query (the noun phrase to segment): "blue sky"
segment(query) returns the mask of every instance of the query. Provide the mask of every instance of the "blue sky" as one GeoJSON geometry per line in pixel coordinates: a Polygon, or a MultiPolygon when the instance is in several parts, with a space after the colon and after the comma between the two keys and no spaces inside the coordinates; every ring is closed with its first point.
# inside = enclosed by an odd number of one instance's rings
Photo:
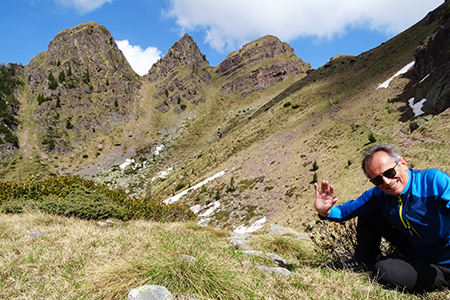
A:
{"type": "Polygon", "coordinates": [[[47,50],[49,42],[63,29],[73,27],[84,22],[93,21],[105,26],[110,32],[136,72],[142,75],[147,73],[153,63],[168,52],[169,48],[185,33],[191,35],[212,66],[219,64],[230,52],[238,50],[242,45],[268,34],[274,35],[291,45],[298,56],[316,68],[326,63],[332,57],[339,54],[348,54],[357,55],[377,46],[408,28],[424,17],[427,13],[443,3],[443,0],[317,0],[313,1],[309,0],[3,0],[0,6],[2,13],[0,20],[0,63],[21,63],[26,66],[37,53],[47,50]]]}

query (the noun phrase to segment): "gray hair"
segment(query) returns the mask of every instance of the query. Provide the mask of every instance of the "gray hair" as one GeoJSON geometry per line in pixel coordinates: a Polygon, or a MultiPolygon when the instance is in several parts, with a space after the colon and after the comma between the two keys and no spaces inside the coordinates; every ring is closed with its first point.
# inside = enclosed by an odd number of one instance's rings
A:
{"type": "Polygon", "coordinates": [[[399,155],[393,146],[381,144],[378,144],[371,146],[366,149],[363,154],[362,164],[362,168],[366,177],[370,178],[365,168],[365,164],[371,164],[373,159],[374,154],[380,151],[382,151],[388,154],[393,161],[393,162],[398,163],[402,157],[403,156],[399,155]]]}

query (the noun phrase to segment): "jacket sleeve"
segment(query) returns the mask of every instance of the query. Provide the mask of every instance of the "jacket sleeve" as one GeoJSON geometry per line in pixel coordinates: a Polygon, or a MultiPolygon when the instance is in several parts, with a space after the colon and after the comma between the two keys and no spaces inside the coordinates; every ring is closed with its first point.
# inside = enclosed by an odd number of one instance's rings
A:
{"type": "Polygon", "coordinates": [[[426,186],[427,190],[427,194],[437,195],[439,198],[441,203],[440,204],[441,212],[446,215],[450,215],[450,176],[446,173],[440,170],[434,169],[428,169],[427,172],[427,184],[426,186]]]}
{"type": "Polygon", "coordinates": [[[382,191],[378,188],[374,187],[371,189],[366,191],[360,196],[354,200],[350,200],[340,205],[332,207],[329,215],[325,219],[338,222],[349,220],[357,216],[367,214],[379,210],[379,205],[375,198],[382,191]]]}

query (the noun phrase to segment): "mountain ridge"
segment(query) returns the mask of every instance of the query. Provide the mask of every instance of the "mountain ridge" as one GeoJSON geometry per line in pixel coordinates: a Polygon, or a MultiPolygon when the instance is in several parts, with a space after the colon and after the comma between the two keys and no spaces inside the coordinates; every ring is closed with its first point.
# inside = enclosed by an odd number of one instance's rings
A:
{"type": "MultiPolygon", "coordinates": [[[[67,63],[41,53],[36,56],[30,69],[41,70],[25,81],[25,88],[15,90],[21,103],[19,139],[23,145],[24,133],[28,132],[27,155],[19,148],[12,159],[4,162],[0,170],[2,179],[17,180],[26,175],[75,174],[110,184],[110,188],[123,187],[131,196],[162,201],[223,170],[227,170],[224,175],[196,191],[191,191],[179,201],[186,206],[199,205],[202,214],[214,203],[220,204],[211,215],[210,223],[229,228],[251,224],[262,218],[300,230],[315,217],[311,202],[312,182],[324,179],[333,181],[340,199],[350,199],[369,186],[357,163],[363,148],[374,141],[393,144],[419,168],[431,166],[450,171],[445,155],[450,149],[447,133],[448,101],[446,78],[448,58],[443,50],[449,26],[448,4],[444,3],[411,28],[379,46],[357,56],[337,55],[320,68],[312,70],[309,65],[296,56],[292,48],[271,36],[261,38],[228,55],[217,67],[211,67],[192,39],[186,35],[142,77],[131,72],[115,77],[101,75],[115,64],[93,53],[84,57],[85,52],[73,57],[83,57],[75,71],[76,92],[72,96],[59,81],[54,90],[49,87],[67,63]],[[88,126],[108,115],[101,110],[89,120],[78,106],[92,112],[96,104],[113,111],[110,131],[103,125],[88,126]],[[394,78],[386,89],[376,88],[411,61],[415,61],[414,68],[401,76],[394,78]],[[56,150],[68,143],[74,149],[66,153],[49,150],[51,139],[42,144],[45,137],[53,138],[56,150]],[[413,104],[425,99],[423,115],[415,116],[409,103],[413,97],[413,104]],[[57,96],[71,96],[74,107],[67,106],[66,99],[60,99],[60,105],[67,109],[59,112],[57,96]],[[136,161],[121,170],[119,166],[128,157],[136,161]],[[89,82],[86,76],[85,66],[89,65],[89,82]],[[40,93],[44,96],[41,103],[36,99],[40,93]],[[50,62],[48,69],[42,67],[44,62],[50,62]],[[54,78],[49,77],[49,69],[54,78]]],[[[91,23],[81,26],[89,38],[105,31],[98,24],[91,23]]],[[[120,52],[111,45],[111,53],[121,60],[120,52]]]]}

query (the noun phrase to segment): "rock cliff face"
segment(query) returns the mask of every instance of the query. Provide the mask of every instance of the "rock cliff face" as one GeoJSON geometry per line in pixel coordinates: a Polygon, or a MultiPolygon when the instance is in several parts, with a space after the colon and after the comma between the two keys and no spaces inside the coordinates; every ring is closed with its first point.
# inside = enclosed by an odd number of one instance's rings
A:
{"type": "MultiPolygon", "coordinates": [[[[450,54],[448,50],[450,49],[450,11],[442,13],[439,9],[428,15],[429,22],[433,22],[435,18],[442,18],[438,27],[434,34],[424,41],[417,51],[415,57],[416,61],[415,66],[415,71],[417,78],[422,81],[418,86],[415,99],[420,102],[423,98],[427,99],[422,109],[427,114],[437,114],[450,107],[450,54]]],[[[440,10],[444,10],[443,6],[440,10]]]]}
{"type": "Polygon", "coordinates": [[[166,55],[156,63],[152,67],[146,77],[147,80],[154,84],[156,90],[152,96],[156,103],[155,108],[164,113],[172,109],[177,115],[186,109],[187,105],[195,105],[206,100],[199,96],[200,92],[206,85],[211,83],[211,67],[205,57],[200,51],[197,45],[189,35],[185,34],[182,38],[171,47],[166,55]]]}
{"type": "Polygon", "coordinates": [[[28,103],[38,102],[33,115],[37,126],[37,130],[40,134],[39,138],[42,149],[47,152],[57,152],[64,153],[71,152],[76,144],[86,138],[87,133],[98,133],[111,131],[115,125],[122,124],[130,120],[130,111],[137,91],[140,85],[140,77],[134,72],[121,52],[107,29],[93,22],[89,22],[60,32],[49,44],[48,51],[36,55],[27,66],[26,75],[29,87],[33,96],[28,99],[28,103]]]}
{"type": "Polygon", "coordinates": [[[216,73],[228,78],[227,82],[220,89],[221,95],[238,94],[243,97],[248,96],[254,92],[263,90],[271,86],[280,81],[284,81],[288,75],[295,75],[301,77],[305,76],[307,71],[311,69],[311,65],[304,62],[296,56],[293,49],[286,43],[281,42],[279,39],[273,36],[267,36],[246,45],[240,50],[231,54],[214,69],[216,73]]]}
{"type": "Polygon", "coordinates": [[[16,98],[14,91],[17,86],[22,86],[23,82],[19,78],[23,77],[23,66],[15,64],[9,64],[7,65],[0,65],[0,161],[8,161],[12,159],[19,147],[18,138],[15,132],[19,124],[18,118],[19,112],[19,102],[16,98]]]}

